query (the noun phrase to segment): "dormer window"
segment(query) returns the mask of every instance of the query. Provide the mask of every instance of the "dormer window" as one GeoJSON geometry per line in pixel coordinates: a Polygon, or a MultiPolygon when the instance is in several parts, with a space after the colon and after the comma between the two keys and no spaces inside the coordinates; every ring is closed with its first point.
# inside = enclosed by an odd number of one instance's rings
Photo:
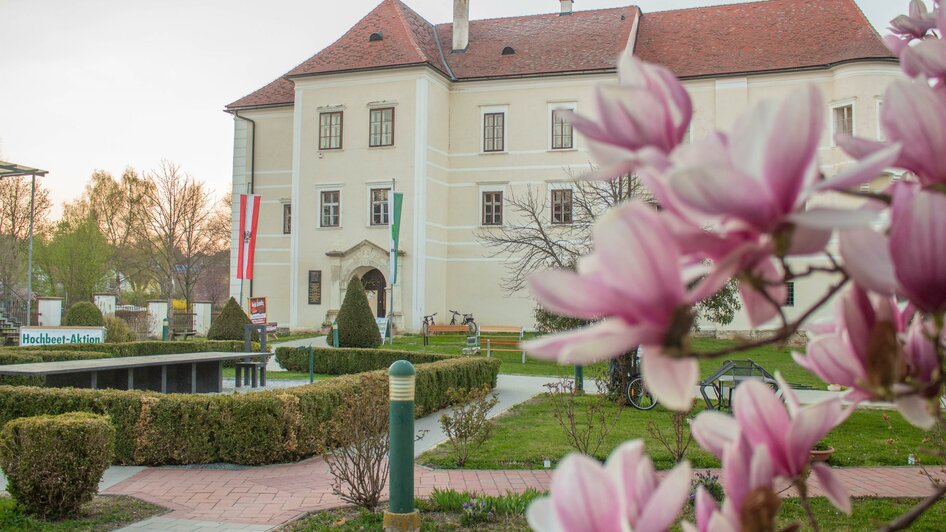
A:
{"type": "Polygon", "coordinates": [[[512,55],[516,53],[515,49],[512,46],[508,46],[502,49],[501,55],[512,55]]]}
{"type": "Polygon", "coordinates": [[[382,41],[383,39],[383,34],[380,32],[373,32],[369,37],[369,42],[373,42],[382,41]]]}

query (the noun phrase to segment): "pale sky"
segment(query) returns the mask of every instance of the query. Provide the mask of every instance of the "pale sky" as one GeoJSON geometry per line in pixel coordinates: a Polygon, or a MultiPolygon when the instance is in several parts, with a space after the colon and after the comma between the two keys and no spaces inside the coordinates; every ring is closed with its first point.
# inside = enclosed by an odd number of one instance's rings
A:
{"type": "MultiPolygon", "coordinates": [[[[79,196],[91,171],[101,168],[119,176],[125,165],[152,170],[162,158],[178,163],[192,175],[209,183],[220,194],[230,190],[233,118],[222,111],[225,105],[273,80],[337,39],[381,0],[39,0],[0,0],[0,156],[5,160],[46,169],[57,216],[63,202],[79,196]]],[[[471,0],[471,19],[558,12],[559,0],[471,0]]],[[[636,4],[645,12],[738,2],[731,0],[575,0],[576,11],[636,4]]],[[[889,20],[906,9],[909,0],[855,0],[882,35],[889,20]]],[[[452,0],[404,0],[433,24],[452,20],[452,0]]]]}

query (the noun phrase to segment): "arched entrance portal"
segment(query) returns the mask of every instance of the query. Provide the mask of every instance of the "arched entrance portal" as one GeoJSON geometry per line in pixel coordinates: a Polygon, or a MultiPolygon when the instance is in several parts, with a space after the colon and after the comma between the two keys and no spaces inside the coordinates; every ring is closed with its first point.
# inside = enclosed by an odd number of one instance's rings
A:
{"type": "Polygon", "coordinates": [[[361,280],[367,295],[369,304],[375,316],[381,318],[386,317],[386,281],[382,273],[377,269],[372,269],[361,275],[361,280]]]}

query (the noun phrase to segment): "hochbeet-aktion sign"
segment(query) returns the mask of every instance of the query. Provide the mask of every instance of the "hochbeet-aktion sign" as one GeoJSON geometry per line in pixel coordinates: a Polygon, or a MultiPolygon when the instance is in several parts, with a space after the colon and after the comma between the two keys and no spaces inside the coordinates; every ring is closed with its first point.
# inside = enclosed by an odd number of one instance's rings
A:
{"type": "Polygon", "coordinates": [[[35,326],[29,327],[23,326],[20,330],[19,346],[36,346],[81,343],[104,343],[107,330],[103,327],[47,327],[35,326]]]}

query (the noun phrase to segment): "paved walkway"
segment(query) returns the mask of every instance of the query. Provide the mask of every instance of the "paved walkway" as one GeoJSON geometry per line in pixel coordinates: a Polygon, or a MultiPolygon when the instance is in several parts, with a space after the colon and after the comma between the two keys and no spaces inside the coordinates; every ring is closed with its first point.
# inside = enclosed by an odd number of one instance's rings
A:
{"type": "MultiPolygon", "coordinates": [[[[105,490],[106,494],[131,496],[169,508],[171,513],[130,526],[127,530],[263,530],[281,525],[305,513],[346,505],[331,490],[328,467],[320,457],[293,464],[267,466],[235,471],[181,468],[149,468],[105,490]]],[[[520,492],[530,487],[540,490],[548,490],[552,471],[542,470],[435,470],[415,467],[415,490],[418,496],[428,496],[434,487],[494,495],[504,494],[509,491],[520,492]]],[[[918,467],[892,467],[888,468],[848,468],[839,470],[839,477],[854,496],[897,497],[923,497],[934,491],[931,483],[918,467]]],[[[811,485],[812,496],[821,496],[823,491],[813,479],[811,485]]],[[[946,481],[946,473],[935,472],[937,480],[946,481]]]]}

